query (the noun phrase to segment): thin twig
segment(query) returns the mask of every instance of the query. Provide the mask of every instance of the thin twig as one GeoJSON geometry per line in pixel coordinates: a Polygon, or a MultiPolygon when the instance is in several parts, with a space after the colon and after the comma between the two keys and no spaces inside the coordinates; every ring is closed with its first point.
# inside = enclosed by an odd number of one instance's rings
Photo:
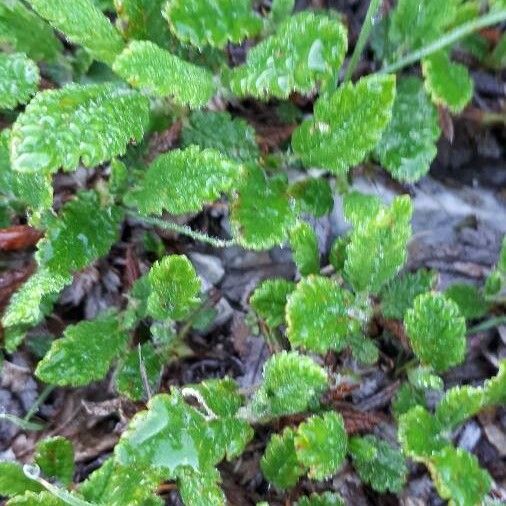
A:
{"type": "Polygon", "coordinates": [[[498,316],[500,317],[495,317],[487,320],[475,326],[468,329],[467,334],[470,335],[485,331],[494,328],[498,327],[498,326],[506,324],[506,316],[498,316]]]}

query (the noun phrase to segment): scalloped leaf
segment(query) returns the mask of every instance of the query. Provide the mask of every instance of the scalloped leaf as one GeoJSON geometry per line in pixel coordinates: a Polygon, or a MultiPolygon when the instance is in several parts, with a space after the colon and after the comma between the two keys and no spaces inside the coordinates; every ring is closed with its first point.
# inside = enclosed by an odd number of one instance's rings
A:
{"type": "Polygon", "coordinates": [[[399,493],[402,489],[406,481],[407,471],[408,471],[405,460],[401,452],[386,442],[372,435],[368,435],[363,437],[355,437],[349,440],[349,448],[353,461],[354,466],[361,479],[379,493],[384,493],[388,491],[394,493],[399,493]]]}
{"type": "Polygon", "coordinates": [[[290,231],[289,236],[293,259],[301,276],[305,276],[319,273],[320,269],[320,254],[318,246],[318,240],[315,231],[307,222],[301,221],[294,226],[290,231]]]}
{"type": "Polygon", "coordinates": [[[271,9],[269,15],[270,20],[274,25],[278,25],[285,19],[289,17],[293,12],[295,5],[295,0],[273,0],[271,5],[271,9]]]}
{"type": "Polygon", "coordinates": [[[46,383],[61,386],[82,386],[101,379],[105,377],[113,361],[125,348],[130,336],[120,328],[117,312],[109,311],[98,316],[94,321],[84,321],[66,328],[63,337],[54,341],[49,351],[37,366],[35,373],[38,378],[46,383]]]}
{"type": "Polygon", "coordinates": [[[317,217],[321,217],[330,212],[333,208],[334,202],[332,190],[327,180],[320,178],[310,178],[296,182],[289,186],[288,193],[295,201],[296,208],[302,213],[310,213],[317,217]]]}
{"type": "Polygon", "coordinates": [[[27,492],[22,495],[17,496],[13,498],[6,503],[7,506],[64,506],[67,504],[49,492],[44,492],[39,493],[27,492]]]}
{"type": "Polygon", "coordinates": [[[40,78],[38,67],[33,61],[27,58],[25,54],[21,53],[8,54],[0,53],[0,109],[14,109],[20,104],[25,104],[37,91],[40,78]]]}
{"type": "Polygon", "coordinates": [[[329,255],[329,262],[334,268],[337,272],[341,272],[344,268],[345,263],[346,259],[346,249],[349,243],[350,239],[349,234],[343,236],[337,237],[332,244],[329,255]]]}
{"type": "Polygon", "coordinates": [[[327,412],[322,415],[317,416],[313,416],[300,424],[297,430],[294,441],[297,458],[305,467],[309,468],[308,475],[311,479],[323,480],[337,472],[342,465],[345,459],[348,445],[348,440],[343,418],[340,414],[333,412],[327,412]]]}
{"type": "Polygon", "coordinates": [[[190,387],[195,389],[200,393],[211,410],[220,417],[233,417],[243,404],[244,399],[238,390],[238,384],[232,379],[227,377],[222,379],[208,379],[190,387]]]}
{"type": "Polygon", "coordinates": [[[497,375],[490,379],[485,381],[483,389],[484,391],[484,399],[487,405],[500,405],[506,403],[506,359],[503,359],[499,364],[499,369],[497,375]]]}
{"type": "Polygon", "coordinates": [[[216,447],[220,449],[220,461],[225,457],[230,461],[240,456],[244,451],[249,442],[253,439],[254,431],[247,421],[232,416],[209,421],[209,428],[216,447]]]}
{"type": "Polygon", "coordinates": [[[446,429],[453,430],[459,425],[477,414],[484,406],[485,397],[482,389],[466,386],[455,387],[447,391],[436,408],[435,415],[441,425],[446,429]]]}
{"type": "Polygon", "coordinates": [[[65,486],[67,486],[72,482],[74,473],[74,450],[71,442],[63,437],[57,436],[39,441],[36,446],[36,452],[34,460],[41,470],[46,479],[55,479],[65,486]]]}
{"type": "Polygon", "coordinates": [[[209,148],[215,149],[227,157],[238,162],[254,161],[259,158],[260,153],[256,140],[256,134],[254,129],[246,120],[239,118],[234,118],[226,111],[215,112],[211,111],[194,111],[190,116],[182,131],[181,138],[182,146],[186,147],[195,144],[204,149],[209,148]]]}
{"type": "Polygon", "coordinates": [[[381,209],[375,216],[356,225],[351,234],[351,238],[346,250],[347,257],[345,262],[344,271],[345,276],[352,285],[356,291],[369,291],[373,293],[378,293],[383,285],[395,276],[405,263],[407,256],[407,245],[411,235],[411,227],[412,205],[409,196],[401,196],[395,198],[390,207],[381,209]]]}
{"type": "Polygon", "coordinates": [[[352,293],[342,288],[333,280],[318,276],[311,276],[300,281],[295,290],[288,298],[286,309],[286,319],[288,323],[287,336],[292,346],[323,354],[332,349],[338,351],[347,344],[346,340],[348,336],[355,328],[356,323],[352,318],[350,312],[354,299],[352,293]]]}
{"type": "Polygon", "coordinates": [[[178,489],[185,505],[206,506],[226,506],[227,502],[224,493],[217,483],[222,479],[217,471],[212,472],[208,471],[201,473],[189,468],[182,468],[177,471],[178,479],[178,489]]]}
{"type": "Polygon", "coordinates": [[[116,55],[123,49],[124,43],[119,33],[110,22],[108,18],[99,10],[91,0],[73,0],[69,2],[65,0],[28,0],[28,2],[37,13],[54,27],[62,32],[70,42],[84,47],[92,57],[111,65],[116,55]]]}
{"type": "Polygon", "coordinates": [[[250,299],[250,305],[260,318],[262,318],[269,327],[273,329],[283,324],[285,320],[285,308],[288,296],[293,292],[296,286],[294,282],[288,281],[284,279],[268,279],[256,288],[250,299]]]}
{"type": "Polygon", "coordinates": [[[241,166],[234,162],[223,157],[218,150],[210,149],[201,149],[196,146],[191,146],[183,150],[172,150],[160,156],[151,164],[141,180],[137,184],[125,197],[125,201],[130,205],[135,205],[143,215],[154,214],[161,215],[164,209],[173,214],[181,214],[200,211],[206,203],[216,201],[222,193],[230,189],[232,185],[240,176],[241,166]]]}
{"type": "Polygon", "coordinates": [[[356,360],[365,364],[373,364],[377,362],[379,357],[379,351],[377,347],[372,340],[368,337],[359,334],[355,334],[348,337],[347,344],[350,348],[353,356],[356,360]]]}
{"type": "Polygon", "coordinates": [[[283,242],[289,229],[295,221],[295,214],[290,204],[290,200],[287,194],[287,185],[286,178],[282,175],[268,177],[258,166],[248,166],[244,180],[237,190],[237,195],[231,205],[231,214],[230,218],[235,237],[242,246],[254,250],[268,249],[283,242]]]}
{"type": "Polygon", "coordinates": [[[382,201],[378,196],[366,194],[356,191],[347,192],[343,197],[343,214],[346,220],[353,225],[357,225],[374,217],[382,209],[382,201]]]}
{"type": "Polygon", "coordinates": [[[488,312],[491,307],[476,286],[465,283],[454,283],[447,288],[444,293],[446,297],[456,302],[462,315],[467,319],[478,319],[484,317],[488,312]]]}
{"type": "Polygon", "coordinates": [[[327,169],[336,174],[344,174],[351,167],[361,162],[378,144],[384,130],[390,122],[395,95],[395,77],[388,75],[375,75],[361,79],[357,84],[346,83],[329,97],[323,95],[315,104],[313,118],[304,121],[294,132],[292,138],[292,147],[306,167],[316,166],[327,169]]]}
{"type": "Polygon", "coordinates": [[[426,406],[426,402],[424,393],[416,389],[409,383],[405,382],[399,388],[396,393],[392,403],[392,412],[397,420],[402,415],[406,413],[412,408],[416,406],[426,406]]]}
{"type": "Polygon", "coordinates": [[[257,35],[263,27],[262,19],[252,10],[251,0],[194,0],[190,2],[183,0],[168,0],[162,13],[169,23],[171,30],[181,42],[189,43],[199,48],[208,45],[222,49],[226,46],[228,42],[239,43],[247,37],[257,35]]]}
{"type": "Polygon", "coordinates": [[[280,489],[287,489],[294,486],[305,472],[305,467],[298,461],[295,446],[295,432],[292,428],[287,428],[280,434],[274,434],[270,439],[260,463],[261,470],[266,479],[280,489]]]}
{"type": "Polygon", "coordinates": [[[0,464],[0,496],[12,497],[24,493],[28,491],[39,492],[43,490],[43,487],[37,482],[25,476],[22,468],[18,463],[7,461],[2,461],[0,464]]]}
{"type": "Polygon", "coordinates": [[[325,492],[321,494],[312,494],[309,496],[301,497],[295,504],[295,506],[345,506],[345,503],[339,495],[329,492],[325,492]]]}
{"type": "Polygon", "coordinates": [[[441,133],[437,109],[431,102],[424,88],[421,80],[415,77],[409,77],[398,81],[397,92],[392,113],[392,118],[375,150],[375,155],[386,170],[396,179],[403,182],[416,182],[428,173],[431,164],[437,153],[436,143],[441,133]]]}
{"type": "Polygon", "coordinates": [[[442,390],[444,386],[444,383],[441,377],[435,375],[430,367],[419,366],[408,371],[408,377],[409,381],[414,388],[420,390],[442,390]]]}
{"type": "Polygon", "coordinates": [[[138,141],[142,138],[149,114],[149,100],[135,91],[119,88],[112,84],[102,84],[82,85],[70,84],[58,90],[48,90],[37,94],[13,125],[11,136],[11,161],[13,170],[21,172],[55,172],[61,167],[67,171],[75,170],[81,162],[85,167],[92,167],[125,153],[127,144],[132,140],[138,141]]]}
{"type": "Polygon", "coordinates": [[[260,417],[267,416],[276,416],[292,414],[305,411],[311,404],[318,403],[318,397],[327,387],[327,373],[310,358],[294,352],[283,352],[274,355],[265,363],[263,373],[263,383],[251,401],[251,410],[260,417]]]}
{"type": "Polygon", "coordinates": [[[200,281],[192,264],[184,255],[170,255],[153,264],[148,276],[151,289],[147,302],[148,313],[155,319],[164,320],[168,318],[179,320],[184,319],[199,303],[199,295],[201,287],[200,281]]]}
{"type": "Polygon", "coordinates": [[[171,97],[176,104],[194,108],[203,106],[211,99],[215,92],[215,87],[212,74],[208,70],[183,60],[149,41],[132,41],[114,61],[113,70],[135,88],[145,89],[149,93],[162,97],[171,97]]]}
{"type": "Polygon", "coordinates": [[[425,86],[435,103],[446,106],[454,113],[458,113],[462,111],[472,98],[474,90],[474,84],[467,68],[463,65],[451,61],[447,51],[440,51],[433,54],[422,61],[422,69],[425,79],[425,86]]]}
{"type": "Polygon", "coordinates": [[[319,83],[323,84],[333,79],[337,71],[341,67],[347,48],[347,32],[342,23],[323,14],[317,14],[306,11],[287,18],[279,27],[276,34],[266,39],[248,52],[246,63],[232,70],[229,83],[232,90],[237,96],[251,96],[262,99],[267,97],[286,98],[295,91],[308,95],[319,83]]]}
{"type": "Polygon", "coordinates": [[[466,344],[466,323],[456,303],[441,294],[431,292],[417,296],[412,308],[407,311],[404,320],[405,328],[411,344],[413,351],[422,363],[432,366],[438,372],[442,372],[462,362],[465,358],[466,344]]]}

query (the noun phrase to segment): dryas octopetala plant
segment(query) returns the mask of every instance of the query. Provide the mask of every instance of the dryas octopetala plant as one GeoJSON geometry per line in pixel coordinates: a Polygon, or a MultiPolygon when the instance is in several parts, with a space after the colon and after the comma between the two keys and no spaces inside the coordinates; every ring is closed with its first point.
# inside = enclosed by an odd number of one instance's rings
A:
{"type": "MultiPolygon", "coordinates": [[[[135,401],[151,400],[130,422],[110,457],[82,483],[73,484],[74,458],[71,442],[56,436],[38,442],[31,466],[0,462],[0,493],[12,505],[162,505],[158,486],[173,480],[186,506],[225,505],[218,464],[241,456],[259,428],[266,429],[279,419],[291,420],[282,431],[271,433],[259,466],[266,480],[279,490],[291,490],[302,477],[319,482],[319,493],[295,498],[299,506],[343,504],[327,480],[341,469],[347,458],[363,482],[379,493],[400,493],[406,481],[408,458],[427,466],[440,496],[459,506],[474,506],[485,502],[493,481],[473,455],[452,445],[452,431],[479,411],[506,402],[506,364],[483,385],[446,388],[440,374],[464,361],[466,353],[466,319],[482,319],[492,306],[503,304],[506,285],[506,245],[483,290],[456,284],[443,293],[435,291],[436,273],[428,271],[401,274],[411,234],[412,207],[409,196],[399,196],[389,203],[351,190],[347,176],[352,167],[374,160],[400,182],[415,182],[428,172],[440,133],[437,106],[459,113],[472,98],[472,81],[466,68],[450,59],[453,45],[476,47],[477,29],[506,20],[505,1],[399,0],[374,29],[373,48],[384,66],[352,83],[355,66],[370,32],[380,2],[373,0],[343,81],[341,70],[348,47],[347,29],[338,11],[294,12],[294,0],[258,2],[255,10],[249,0],[2,0],[0,8],[0,106],[5,125],[0,136],[0,220],[4,224],[25,211],[30,223],[45,232],[36,249],[36,271],[12,298],[2,317],[3,347],[10,354],[22,344],[27,332],[46,318],[75,274],[110,252],[127,217],[150,226],[168,228],[219,247],[234,244],[257,251],[288,242],[300,275],[299,280],[267,279],[252,293],[251,305],[274,352],[264,365],[262,383],[245,395],[232,378],[214,379],[157,394],[163,365],[185,350],[176,330],[180,322],[191,327],[203,305],[200,281],[187,257],[173,254],[159,259],[132,287],[121,307],[109,308],[95,319],[68,326],[37,364],[37,379],[50,385],[79,387],[104,378],[113,367],[117,393],[135,401]],[[358,362],[374,364],[379,352],[368,332],[370,322],[377,317],[402,322],[414,359],[407,363],[391,411],[398,422],[398,444],[371,434],[349,435],[342,415],[327,394],[340,386],[340,372],[326,365],[325,356],[347,352],[358,362]],[[233,105],[245,98],[276,104],[279,117],[297,123],[287,147],[267,153],[259,148],[253,127],[244,119],[208,106],[215,100],[233,105]],[[316,233],[305,218],[331,212],[336,181],[350,233],[336,239],[330,255],[331,269],[321,269],[316,233]],[[161,217],[199,212],[221,197],[228,203],[232,239],[214,238],[161,217]],[[53,176],[60,171],[71,172],[80,167],[99,170],[94,185],[80,191],[56,209],[53,203],[53,176]],[[150,139],[178,121],[182,126],[180,146],[149,158],[150,139]],[[295,94],[315,98],[313,112],[305,117],[289,98],[295,94]],[[236,65],[228,50],[248,39],[252,43],[243,63],[236,65]],[[317,176],[289,181],[286,168],[322,169],[317,176]],[[441,399],[433,411],[425,404],[426,390],[441,390],[441,399]],[[150,334],[136,347],[132,336],[139,325],[147,326],[150,334]],[[400,74],[401,69],[420,62],[423,76],[400,74]]],[[[498,67],[504,59],[500,44],[482,60],[498,67]]]]}

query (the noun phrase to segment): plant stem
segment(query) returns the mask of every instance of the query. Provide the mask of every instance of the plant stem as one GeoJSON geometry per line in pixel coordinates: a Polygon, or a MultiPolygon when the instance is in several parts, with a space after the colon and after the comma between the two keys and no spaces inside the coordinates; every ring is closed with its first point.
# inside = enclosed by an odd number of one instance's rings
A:
{"type": "Polygon", "coordinates": [[[345,82],[351,79],[358,63],[359,59],[368,40],[372,29],[374,16],[375,16],[377,11],[380,6],[382,0],[371,0],[361,30],[350,61],[348,65],[344,79],[345,82]]]}
{"type": "Polygon", "coordinates": [[[9,422],[19,427],[24,430],[29,431],[41,431],[44,427],[43,425],[33,422],[27,421],[16,416],[6,413],[0,413],[0,420],[4,420],[9,422]]]}
{"type": "Polygon", "coordinates": [[[38,410],[40,406],[47,398],[55,388],[53,385],[47,385],[26,414],[23,420],[29,422],[33,416],[38,410]]]}
{"type": "Polygon", "coordinates": [[[495,317],[485,321],[475,326],[470,328],[467,333],[469,335],[484,331],[501,325],[506,324],[506,316],[498,316],[500,317],[495,317]]]}
{"type": "Polygon", "coordinates": [[[381,69],[379,73],[383,74],[396,72],[403,68],[416,62],[450,45],[480,29],[499,23],[506,20],[506,10],[500,10],[500,11],[489,13],[459,26],[452,31],[446,34],[430,44],[405,56],[396,62],[381,69]]]}

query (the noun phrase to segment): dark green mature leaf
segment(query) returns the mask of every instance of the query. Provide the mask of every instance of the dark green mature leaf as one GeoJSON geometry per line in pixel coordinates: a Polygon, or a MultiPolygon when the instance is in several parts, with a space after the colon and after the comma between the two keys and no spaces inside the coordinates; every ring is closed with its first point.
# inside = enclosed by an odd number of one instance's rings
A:
{"type": "Polygon", "coordinates": [[[225,456],[228,461],[233,460],[241,455],[250,441],[251,441],[254,435],[254,431],[247,421],[234,416],[222,418],[209,421],[209,428],[216,447],[220,450],[219,455],[221,461],[225,456]]]}
{"type": "Polygon", "coordinates": [[[205,105],[212,97],[215,92],[215,87],[212,74],[208,70],[183,60],[149,41],[132,41],[128,46],[115,60],[113,66],[114,71],[135,88],[146,89],[149,93],[162,97],[171,97],[174,102],[182,106],[199,107],[205,105]]]}
{"type": "Polygon", "coordinates": [[[456,302],[462,315],[467,319],[476,319],[481,318],[487,314],[490,308],[490,306],[478,289],[478,288],[473,285],[464,283],[454,283],[447,288],[444,293],[446,297],[456,302]]]}
{"type": "Polygon", "coordinates": [[[290,428],[286,428],[281,435],[275,434],[271,437],[261,461],[260,466],[266,479],[281,489],[286,489],[294,486],[305,471],[305,467],[298,460],[295,448],[295,431],[290,428]]]}
{"type": "Polygon", "coordinates": [[[318,240],[312,227],[307,222],[301,221],[291,229],[289,235],[293,258],[298,270],[302,276],[319,273],[320,269],[320,255],[318,245],[318,240]]]}
{"type": "Polygon", "coordinates": [[[219,417],[232,417],[237,414],[238,409],[243,405],[244,397],[239,393],[237,384],[232,378],[224,378],[222,379],[209,379],[195,385],[190,385],[201,394],[209,408],[219,417]]]}
{"type": "Polygon", "coordinates": [[[285,320],[285,308],[287,301],[287,297],[292,293],[296,286],[293,282],[282,279],[268,279],[261,284],[254,292],[250,299],[250,305],[254,310],[266,323],[270,328],[274,328],[283,324],[285,320]]]}
{"type": "Polygon", "coordinates": [[[137,206],[141,214],[161,214],[164,209],[174,214],[181,214],[189,212],[200,211],[205,203],[218,199],[221,193],[228,190],[239,177],[241,168],[239,164],[224,157],[215,149],[201,149],[196,146],[191,146],[183,150],[172,150],[160,156],[150,165],[143,178],[126,197],[127,203],[137,206]]]}
{"type": "Polygon", "coordinates": [[[38,67],[33,61],[27,58],[25,54],[21,53],[5,54],[0,52],[0,109],[13,109],[20,104],[24,104],[29,101],[30,97],[36,93],[40,78],[38,67]]]}
{"type": "Polygon", "coordinates": [[[111,64],[116,56],[123,48],[124,44],[120,35],[107,18],[94,4],[91,0],[74,0],[70,3],[66,0],[28,0],[33,9],[42,17],[49,21],[51,25],[59,30],[72,42],[83,46],[95,59],[111,64]]]}
{"type": "Polygon", "coordinates": [[[321,494],[312,494],[308,496],[300,498],[295,504],[295,506],[345,506],[345,504],[341,497],[336,494],[329,492],[325,492],[321,494]]]}
{"type": "Polygon", "coordinates": [[[288,323],[287,336],[293,346],[324,354],[331,349],[339,351],[346,345],[346,339],[355,327],[356,323],[349,314],[350,309],[354,299],[352,293],[340,287],[335,281],[319,276],[311,276],[304,279],[298,284],[296,289],[288,298],[288,303],[286,307],[286,319],[288,323]]]}
{"type": "Polygon", "coordinates": [[[349,168],[361,162],[375,148],[390,120],[395,96],[395,77],[387,75],[376,75],[362,79],[355,85],[349,83],[342,85],[331,97],[323,96],[317,101],[314,108],[314,117],[303,122],[293,134],[292,145],[295,152],[299,155],[306,166],[315,166],[327,169],[337,174],[345,173],[349,168]]]}
{"type": "Polygon", "coordinates": [[[191,468],[183,467],[177,471],[178,479],[178,489],[185,505],[192,506],[226,506],[227,502],[224,493],[217,483],[221,480],[218,471],[213,471],[199,472],[191,468]]]}
{"type": "Polygon", "coordinates": [[[288,189],[289,195],[295,199],[295,205],[301,212],[310,213],[317,217],[320,217],[328,213],[332,210],[334,204],[332,190],[327,180],[320,178],[309,178],[292,184],[288,189]]]}
{"type": "Polygon", "coordinates": [[[28,491],[38,492],[43,490],[43,487],[37,482],[26,477],[21,466],[14,462],[2,461],[4,462],[0,462],[0,496],[12,497],[28,491]]]}
{"type": "Polygon", "coordinates": [[[406,481],[407,469],[404,457],[400,451],[384,441],[372,435],[368,435],[363,437],[355,437],[350,440],[349,444],[349,448],[353,461],[354,466],[361,479],[372,487],[376,491],[382,493],[389,491],[393,493],[399,493],[402,489],[406,481]]]}
{"type": "Polygon", "coordinates": [[[287,18],[280,26],[275,35],[268,38],[249,51],[245,64],[236,68],[231,72],[230,87],[237,96],[253,96],[259,98],[273,97],[286,98],[294,91],[306,94],[310,93],[318,83],[325,83],[333,79],[342,63],[347,49],[347,33],[342,23],[336,19],[332,19],[322,14],[316,14],[306,11],[287,18]]]}
{"type": "Polygon", "coordinates": [[[408,412],[412,408],[416,406],[425,406],[426,404],[424,393],[419,390],[414,388],[410,383],[406,382],[405,381],[397,391],[392,403],[392,412],[397,419],[402,415],[408,412]]]}
{"type": "Polygon", "coordinates": [[[46,479],[57,479],[62,485],[67,486],[72,482],[74,471],[74,452],[72,444],[70,441],[60,436],[55,436],[39,441],[36,446],[36,451],[34,461],[39,467],[46,479]]]}
{"type": "Polygon", "coordinates": [[[308,419],[299,426],[296,433],[294,441],[297,458],[305,467],[309,468],[308,475],[312,479],[323,480],[337,472],[345,460],[348,444],[348,440],[342,416],[334,412],[327,412],[322,415],[312,417],[308,419]]]}
{"type": "Polygon", "coordinates": [[[126,147],[130,140],[140,140],[148,120],[149,106],[148,99],[134,91],[115,87],[113,84],[102,84],[82,85],[70,84],[61,89],[44,91],[38,94],[18,117],[12,128],[11,141],[11,157],[12,167],[15,171],[35,173],[39,172],[54,173],[61,167],[68,171],[75,170],[80,162],[87,167],[92,167],[125,153],[126,147]]]}
{"type": "Polygon", "coordinates": [[[455,387],[447,391],[441,400],[436,409],[435,415],[442,427],[451,430],[455,429],[459,425],[475,415],[484,407],[485,401],[484,390],[468,386],[455,387]]]}
{"type": "Polygon", "coordinates": [[[392,112],[392,118],[374,152],[384,168],[396,179],[407,182],[415,182],[428,173],[431,164],[437,153],[436,142],[441,134],[437,109],[431,102],[424,89],[422,81],[415,77],[409,77],[399,81],[397,87],[397,93],[392,112]]]}
{"type": "Polygon", "coordinates": [[[391,206],[380,210],[377,214],[370,219],[357,224],[351,234],[351,239],[346,249],[347,256],[344,268],[345,276],[357,291],[369,291],[373,293],[378,293],[386,282],[390,281],[402,267],[406,260],[407,254],[407,245],[411,235],[411,225],[412,205],[409,196],[395,197],[391,206]]]}
{"type": "Polygon", "coordinates": [[[412,308],[407,311],[404,320],[405,328],[415,355],[425,364],[432,366],[438,372],[442,372],[460,363],[464,360],[466,348],[466,327],[465,320],[462,316],[456,303],[440,294],[430,292],[418,296],[415,300],[412,308]]]}
{"type": "Polygon", "coordinates": [[[164,320],[168,318],[177,320],[185,318],[199,304],[199,295],[201,286],[200,281],[193,266],[185,256],[179,255],[170,255],[155,263],[148,274],[151,292],[148,298],[147,305],[148,313],[155,319],[164,320]]]}
{"type": "Polygon", "coordinates": [[[229,158],[238,162],[242,162],[253,161],[259,158],[260,153],[256,140],[256,136],[254,128],[247,123],[244,119],[238,118],[233,118],[228,112],[194,111],[188,119],[188,123],[183,126],[181,144],[185,147],[195,144],[203,148],[213,148],[229,158]]]}

